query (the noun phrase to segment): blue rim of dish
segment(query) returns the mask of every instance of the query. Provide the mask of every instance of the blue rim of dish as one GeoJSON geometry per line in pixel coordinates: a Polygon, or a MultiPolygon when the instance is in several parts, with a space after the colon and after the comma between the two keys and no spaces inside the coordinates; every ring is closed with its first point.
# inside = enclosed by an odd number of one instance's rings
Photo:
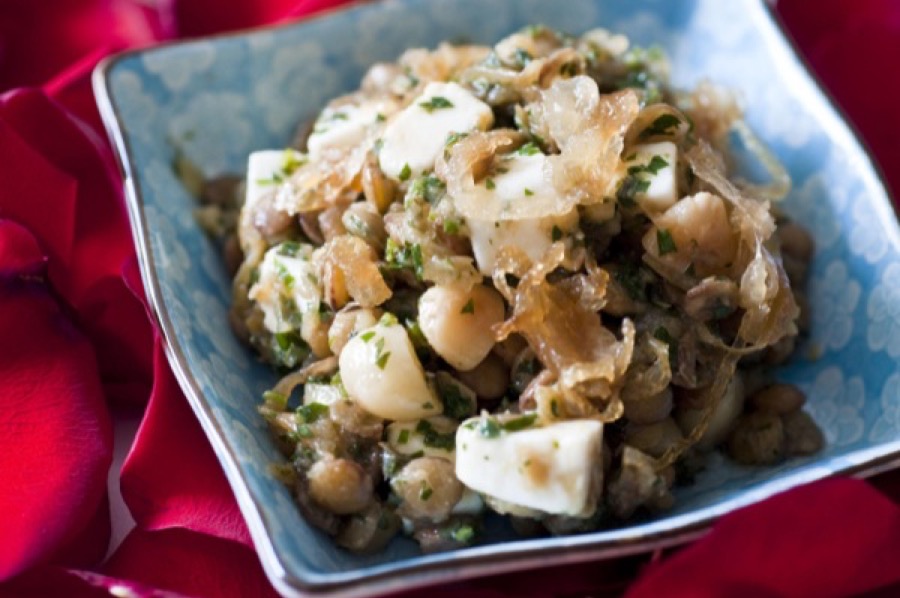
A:
{"type": "MultiPolygon", "coordinates": [[[[223,467],[268,578],[283,596],[341,595],[350,597],[374,595],[510,572],[630,556],[686,543],[703,535],[720,516],[792,488],[838,474],[868,477],[900,466],[900,441],[841,455],[841,466],[811,468],[763,483],[754,490],[714,505],[659,522],[654,530],[637,532],[628,528],[603,531],[604,539],[596,539],[597,533],[551,539],[552,546],[547,545],[548,540],[528,540],[470,548],[448,553],[446,558],[410,565],[399,565],[389,571],[365,573],[351,571],[298,577],[288,571],[273,545],[265,511],[259,499],[253,495],[238,464],[234,448],[223,440],[222,431],[190,370],[155,277],[156,263],[149,241],[141,191],[134,178],[130,162],[130,144],[121,125],[118,108],[109,92],[109,74],[121,59],[163,47],[192,44],[195,40],[179,40],[144,49],[130,50],[105,59],[93,71],[93,86],[96,100],[122,174],[132,233],[139,257],[141,275],[154,318],[162,334],[166,355],[177,379],[223,467]]],[[[826,117],[821,126],[846,146],[859,148],[867,171],[862,174],[868,187],[882,189],[875,207],[880,216],[897,221],[881,169],[873,162],[861,138],[828,92],[821,85],[765,0],[750,3],[750,17],[766,40],[767,45],[779,54],[778,68],[785,70],[811,101],[821,106],[826,117]]],[[[212,36],[205,39],[227,39],[270,30],[304,26],[339,12],[354,10],[375,0],[359,0],[297,20],[212,36]]],[[[900,227],[891,229],[894,245],[900,245],[900,227]]]]}

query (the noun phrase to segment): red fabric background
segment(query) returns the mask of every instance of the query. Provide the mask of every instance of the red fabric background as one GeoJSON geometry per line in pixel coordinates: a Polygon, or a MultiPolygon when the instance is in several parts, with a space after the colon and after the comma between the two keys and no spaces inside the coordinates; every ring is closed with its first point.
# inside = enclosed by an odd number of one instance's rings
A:
{"type": "MultiPolygon", "coordinates": [[[[141,596],[272,596],[242,519],[212,451],[170,372],[146,309],[121,193],[121,184],[93,99],[88,76],[98,60],[112,51],[178,37],[208,34],[304,15],[342,3],[338,0],[56,0],[4,0],[0,5],[0,117],[0,391],[0,476],[0,596],[104,596],[115,586],[141,596]],[[113,451],[109,405],[144,408],[143,423],[121,472],[121,492],[138,526],[105,561],[110,531],[106,481],[113,451]]],[[[708,535],[688,546],[664,553],[484,579],[410,593],[419,596],[671,596],[800,596],[900,595],[900,474],[889,473],[867,482],[837,478],[798,489],[722,518],[708,535]]],[[[900,117],[894,105],[900,89],[894,63],[900,56],[900,4],[894,0],[780,0],[777,13],[818,76],[861,133],[894,191],[900,190],[900,117]]]]}

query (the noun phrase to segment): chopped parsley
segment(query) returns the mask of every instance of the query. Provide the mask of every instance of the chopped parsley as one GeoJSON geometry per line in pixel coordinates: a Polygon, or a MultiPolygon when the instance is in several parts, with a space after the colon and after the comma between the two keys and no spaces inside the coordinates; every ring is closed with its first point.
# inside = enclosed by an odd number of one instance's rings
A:
{"type": "Polygon", "coordinates": [[[376,364],[379,369],[384,370],[389,359],[391,355],[391,352],[385,352],[377,357],[376,364]]]}
{"type": "Polygon", "coordinates": [[[671,114],[663,114],[655,119],[651,124],[639,134],[639,140],[645,140],[655,136],[672,134],[672,130],[680,126],[682,122],[679,118],[671,114]]]}
{"type": "Polygon", "coordinates": [[[563,234],[562,230],[557,225],[553,225],[551,232],[551,238],[553,242],[559,241],[562,238],[563,234]]]}
{"type": "Polygon", "coordinates": [[[407,444],[409,440],[410,435],[410,431],[408,429],[404,429],[399,433],[397,442],[400,444],[407,444]]]}
{"type": "Polygon", "coordinates": [[[329,412],[328,406],[322,403],[315,402],[299,406],[296,411],[296,416],[304,423],[310,424],[314,423],[329,412]]]}
{"type": "Polygon", "coordinates": [[[276,261],[274,262],[278,278],[281,280],[285,287],[290,290],[295,284],[295,279],[288,270],[281,262],[276,261]]]}
{"type": "Polygon", "coordinates": [[[537,415],[532,413],[505,422],[500,426],[505,430],[511,432],[519,431],[531,427],[534,423],[536,421],[537,415]]]}
{"type": "Polygon", "coordinates": [[[534,194],[534,193],[531,189],[527,188],[524,188],[524,195],[528,197],[533,196],[534,194]]]}
{"type": "Polygon", "coordinates": [[[405,163],[399,174],[399,179],[402,181],[407,181],[411,176],[411,169],[408,163],[405,163]]]}
{"type": "Polygon", "coordinates": [[[425,420],[420,420],[415,428],[416,432],[422,435],[425,446],[442,450],[451,451],[455,449],[455,432],[441,433],[437,431],[429,421],[425,420]]]}
{"type": "Polygon", "coordinates": [[[482,418],[477,427],[478,432],[482,437],[489,438],[495,438],[499,436],[501,432],[501,428],[496,421],[490,418],[482,418]]]}
{"type": "Polygon", "coordinates": [[[277,250],[277,254],[288,257],[296,257],[301,248],[301,244],[297,242],[293,241],[285,241],[279,245],[277,250]]]}
{"type": "Polygon", "coordinates": [[[448,219],[443,222],[443,231],[447,234],[454,235],[458,234],[460,229],[460,224],[458,220],[452,219],[448,219]]]}
{"type": "Polygon", "coordinates": [[[413,271],[418,279],[422,280],[424,269],[424,265],[422,251],[420,245],[407,243],[398,244],[391,239],[388,239],[385,251],[385,260],[389,268],[396,269],[409,269],[413,271]]]}
{"type": "Polygon", "coordinates": [[[364,342],[368,342],[375,336],[375,332],[373,331],[369,331],[360,335],[360,337],[364,342]]]}
{"type": "Polygon", "coordinates": [[[443,415],[459,420],[471,415],[474,411],[474,402],[462,392],[459,385],[454,382],[448,382],[438,375],[437,380],[438,391],[444,406],[443,415]]]}
{"type": "Polygon", "coordinates": [[[441,96],[434,96],[427,101],[421,102],[418,105],[430,113],[438,109],[447,109],[455,106],[446,98],[441,96]]]}
{"type": "Polygon", "coordinates": [[[287,405],[288,397],[285,395],[272,390],[267,390],[262,395],[266,406],[278,411],[283,411],[287,405]]]}
{"type": "Polygon", "coordinates": [[[272,338],[271,348],[274,361],[277,365],[288,368],[293,368],[303,361],[309,354],[310,350],[308,346],[302,339],[297,331],[291,331],[287,332],[274,334],[272,338]]]}
{"type": "Polygon", "coordinates": [[[376,122],[384,122],[386,119],[385,115],[381,113],[377,113],[376,118],[376,122]]]}
{"type": "Polygon", "coordinates": [[[307,160],[304,156],[300,156],[294,151],[288,148],[284,152],[282,160],[281,168],[284,175],[289,176],[301,167],[306,164],[307,160]]]}
{"type": "Polygon", "coordinates": [[[541,149],[532,141],[529,141],[517,149],[515,153],[519,155],[526,156],[536,155],[541,153],[541,149]]]}
{"type": "Polygon", "coordinates": [[[475,535],[474,529],[469,525],[463,524],[449,531],[450,538],[457,542],[465,544],[471,542],[475,535]]]}
{"type": "Polygon", "coordinates": [[[627,171],[628,175],[636,175],[645,172],[655,176],[658,172],[670,164],[661,156],[655,154],[646,165],[638,165],[629,167],[627,171]]]}
{"type": "Polygon", "coordinates": [[[460,312],[462,314],[475,314],[475,308],[474,299],[471,297],[461,309],[460,312]]]}
{"type": "Polygon", "coordinates": [[[419,495],[419,499],[423,501],[429,500],[433,493],[432,488],[426,483],[424,481],[420,489],[419,495]]]}
{"type": "Polygon", "coordinates": [[[629,175],[624,178],[616,193],[616,198],[619,204],[626,208],[630,208],[636,206],[635,198],[638,193],[644,193],[649,189],[650,181],[646,180],[642,180],[633,175],[629,175]]]}
{"type": "Polygon", "coordinates": [[[431,174],[417,179],[411,185],[409,193],[422,199],[432,205],[436,204],[445,194],[446,187],[444,182],[436,176],[431,174]]]}
{"type": "Polygon", "coordinates": [[[558,402],[556,399],[552,399],[550,403],[551,412],[554,417],[559,417],[559,411],[558,402]]]}
{"type": "Polygon", "coordinates": [[[485,186],[487,190],[494,190],[496,186],[494,180],[489,177],[485,179],[485,186]]]}
{"type": "Polygon", "coordinates": [[[677,251],[676,245],[670,233],[667,229],[657,229],[657,241],[659,254],[660,256],[677,251]]]}

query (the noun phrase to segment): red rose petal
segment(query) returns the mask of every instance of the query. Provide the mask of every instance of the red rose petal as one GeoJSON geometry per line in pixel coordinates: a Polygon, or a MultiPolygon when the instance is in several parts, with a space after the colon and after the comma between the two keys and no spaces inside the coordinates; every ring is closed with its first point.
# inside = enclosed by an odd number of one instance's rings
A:
{"type": "Polygon", "coordinates": [[[900,581],[900,509],[866,483],[859,480],[836,478],[805,486],[721,518],[709,534],[661,563],[650,567],[632,587],[627,598],[725,596],[834,597],[855,595],[900,581]]]}
{"type": "Polygon", "coordinates": [[[900,172],[896,167],[900,162],[900,120],[896,116],[895,98],[900,94],[900,79],[893,75],[894,62],[900,55],[900,4],[894,0],[858,0],[849,4],[844,0],[820,0],[812,6],[805,0],[781,0],[776,4],[779,14],[814,70],[855,125],[871,149],[880,165],[895,198],[900,198],[900,172]]]}
{"type": "Polygon", "coordinates": [[[53,555],[50,561],[69,567],[89,567],[99,564],[107,554],[110,545],[111,531],[110,506],[108,494],[104,494],[98,507],[84,530],[53,555]]]}
{"type": "Polygon", "coordinates": [[[159,341],[155,351],[155,383],[150,402],[132,448],[121,470],[121,486],[123,497],[139,527],[150,530],[182,527],[250,545],[249,534],[218,460],[172,374],[159,341]]]}
{"type": "Polygon", "coordinates": [[[57,567],[37,567],[5,583],[0,583],[0,596],[11,598],[46,598],[50,596],[63,596],[67,598],[109,598],[110,594],[104,586],[84,579],[77,574],[57,567]]]}
{"type": "MultiPolygon", "coordinates": [[[[135,256],[121,195],[121,181],[105,143],[85,126],[72,118],[39,91],[28,90],[9,93],[0,99],[0,163],[7,174],[0,189],[0,213],[13,217],[36,235],[49,255],[48,276],[54,288],[76,312],[78,323],[97,347],[101,376],[112,388],[151,386],[148,352],[152,337],[151,328],[145,320],[134,317],[143,310],[121,281],[123,267],[135,256]]],[[[112,397],[144,402],[147,393],[114,393],[112,397]]]]}
{"type": "Polygon", "coordinates": [[[218,598],[238,598],[273,597],[277,595],[265,576],[254,550],[241,544],[182,529],[151,531],[133,530],[102,569],[102,573],[116,578],[132,580],[144,585],[191,596],[214,596],[218,598]]]}
{"type": "MultiPolygon", "coordinates": [[[[95,515],[105,495],[107,471],[112,457],[112,432],[109,417],[103,398],[95,360],[90,344],[68,321],[44,286],[39,282],[8,279],[0,283],[0,397],[0,433],[4,450],[0,452],[0,471],[3,475],[0,495],[0,579],[5,579],[53,555],[85,529],[95,515]]],[[[0,227],[0,235],[11,229],[0,227]]]]}
{"type": "Polygon", "coordinates": [[[3,43],[0,66],[0,89],[41,84],[73,62],[99,47],[143,43],[159,38],[160,25],[154,17],[156,12],[137,2],[124,2],[117,0],[55,0],[51,3],[26,0],[4,0],[0,5],[0,39],[3,43]]]}
{"type": "Polygon", "coordinates": [[[47,259],[34,236],[24,227],[13,221],[0,219],[0,277],[27,276],[37,276],[41,274],[45,267],[47,259]]]}

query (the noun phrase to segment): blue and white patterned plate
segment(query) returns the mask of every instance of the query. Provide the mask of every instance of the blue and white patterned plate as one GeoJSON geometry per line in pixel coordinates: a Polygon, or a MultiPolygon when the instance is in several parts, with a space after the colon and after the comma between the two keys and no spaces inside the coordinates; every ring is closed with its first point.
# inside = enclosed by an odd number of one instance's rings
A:
{"type": "Polygon", "coordinates": [[[888,197],[864,151],[797,59],[761,0],[571,0],[561,3],[538,0],[388,0],[282,27],[125,53],[103,64],[96,72],[95,85],[102,111],[122,164],[144,281],[163,330],[171,363],[224,468],[247,522],[265,569],[278,590],[289,596],[327,592],[362,596],[486,574],[628,554],[682,541],[700,534],[716,516],[788,488],[838,472],[868,474],[892,466],[900,457],[900,234],[888,197]],[[524,25],[539,22],[577,34],[596,25],[627,33],[637,44],[660,44],[670,53],[674,83],[689,87],[705,76],[740,91],[750,123],[786,165],[795,183],[785,209],[813,230],[818,243],[811,274],[812,338],[800,351],[818,357],[798,360],[778,374],[808,391],[810,412],[824,429],[829,444],[820,454],[769,468],[740,468],[722,460],[677,494],[676,509],[658,518],[582,536],[519,541],[500,521],[491,521],[486,544],[452,553],[422,556],[410,540],[396,539],[384,553],[363,557],[343,552],[301,518],[287,490],[266,471],[279,456],[256,409],[261,392],[273,384],[274,374],[233,338],[228,325],[229,281],[216,250],[197,227],[192,216],[193,201],[170,167],[177,147],[207,175],[243,171],[249,151],[287,145],[296,124],[313,117],[327,99],[356,87],[367,66],[376,60],[393,59],[409,46],[435,46],[440,40],[465,38],[487,44],[524,25]]]}

